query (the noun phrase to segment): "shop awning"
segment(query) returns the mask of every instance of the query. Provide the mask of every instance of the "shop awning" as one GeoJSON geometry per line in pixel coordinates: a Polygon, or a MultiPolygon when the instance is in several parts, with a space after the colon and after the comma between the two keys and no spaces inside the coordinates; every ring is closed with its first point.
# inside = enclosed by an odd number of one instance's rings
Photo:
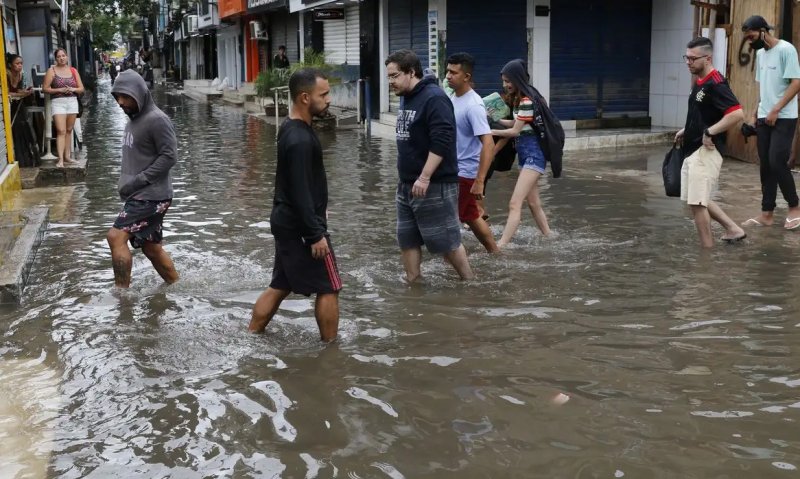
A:
{"type": "Polygon", "coordinates": [[[287,0],[247,0],[247,13],[255,13],[266,12],[276,10],[287,7],[287,0]]]}
{"type": "Polygon", "coordinates": [[[294,13],[295,12],[309,9],[328,4],[336,2],[343,3],[343,0],[289,0],[289,4],[290,12],[294,13]]]}

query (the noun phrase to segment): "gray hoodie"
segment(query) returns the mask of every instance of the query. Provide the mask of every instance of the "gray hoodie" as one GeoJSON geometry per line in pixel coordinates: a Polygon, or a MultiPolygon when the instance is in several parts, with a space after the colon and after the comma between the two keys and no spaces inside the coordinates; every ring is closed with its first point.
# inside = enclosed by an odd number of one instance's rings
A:
{"type": "Polygon", "coordinates": [[[172,180],[170,171],[177,161],[177,142],[173,125],[169,117],[156,106],[142,77],[134,70],[127,70],[119,74],[112,89],[112,94],[124,94],[134,98],[138,105],[139,112],[132,115],[124,130],[122,150],[121,173],[118,186],[120,196],[123,200],[134,199],[155,201],[173,198],[172,180]]]}

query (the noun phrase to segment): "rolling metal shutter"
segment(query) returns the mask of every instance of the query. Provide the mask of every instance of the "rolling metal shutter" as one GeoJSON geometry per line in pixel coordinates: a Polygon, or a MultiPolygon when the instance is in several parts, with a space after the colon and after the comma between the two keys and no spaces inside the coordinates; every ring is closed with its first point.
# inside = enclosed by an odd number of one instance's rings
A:
{"type": "Polygon", "coordinates": [[[298,62],[300,57],[298,38],[299,25],[298,14],[291,14],[285,11],[270,13],[269,20],[269,42],[272,52],[270,58],[270,64],[272,59],[277,52],[280,45],[286,46],[286,55],[292,64],[298,62]]]}
{"type": "Polygon", "coordinates": [[[411,49],[419,56],[423,70],[429,66],[428,55],[428,30],[427,26],[428,0],[391,0],[389,4],[389,48],[390,52],[402,49],[411,49]]]}
{"type": "Polygon", "coordinates": [[[551,21],[551,107],[562,120],[603,118],[625,116],[645,116],[649,109],[649,97],[651,4],[650,0],[560,0],[553,3],[551,21]]]}
{"type": "Polygon", "coordinates": [[[348,6],[345,10],[345,19],[341,20],[327,20],[323,22],[323,28],[324,50],[326,54],[326,62],[332,64],[338,64],[359,65],[360,48],[359,35],[360,30],[359,15],[359,6],[348,6]]]}
{"type": "MultiPolygon", "coordinates": [[[[457,8],[449,9],[447,18],[448,32],[446,51],[447,55],[459,52],[466,52],[474,57],[476,64],[473,76],[475,90],[482,96],[502,90],[502,82],[500,78],[500,70],[510,59],[521,58],[527,61],[528,53],[526,21],[527,7],[527,0],[505,0],[502,8],[492,9],[490,16],[486,10],[486,2],[482,0],[459,0],[457,8]]],[[[442,70],[447,67],[443,63],[442,70]]]]}
{"type": "MultiPolygon", "coordinates": [[[[389,5],[389,53],[402,49],[409,49],[415,52],[419,58],[423,69],[428,68],[429,64],[429,52],[427,18],[428,14],[428,0],[390,0],[389,5]]],[[[390,93],[390,111],[397,111],[399,106],[399,98],[394,93],[390,93]]]]}

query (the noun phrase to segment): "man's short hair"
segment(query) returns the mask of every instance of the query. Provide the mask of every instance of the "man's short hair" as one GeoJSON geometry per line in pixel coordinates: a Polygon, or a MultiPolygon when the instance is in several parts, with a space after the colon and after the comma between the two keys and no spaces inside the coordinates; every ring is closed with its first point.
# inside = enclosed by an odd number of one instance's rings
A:
{"type": "Polygon", "coordinates": [[[278,50],[286,50],[286,46],[284,45],[280,45],[279,47],[278,45],[278,50]]]}
{"type": "Polygon", "coordinates": [[[709,55],[713,53],[713,42],[709,38],[703,37],[697,37],[687,43],[687,49],[700,48],[704,51],[709,55]]]}
{"type": "Polygon", "coordinates": [[[446,64],[459,65],[461,66],[462,70],[466,73],[472,74],[474,70],[475,61],[473,56],[468,53],[464,52],[458,52],[460,53],[455,53],[449,56],[446,61],[446,64]]]}
{"type": "Polygon", "coordinates": [[[313,68],[305,68],[298,70],[291,75],[289,82],[289,89],[291,98],[294,102],[302,93],[311,93],[316,86],[317,80],[318,78],[327,79],[326,75],[320,70],[313,68]]]}
{"type": "Polygon", "coordinates": [[[413,71],[415,77],[421,79],[423,75],[421,63],[415,52],[407,49],[401,49],[390,54],[385,61],[385,66],[387,66],[391,63],[395,63],[400,71],[404,73],[410,73],[413,71]]]}

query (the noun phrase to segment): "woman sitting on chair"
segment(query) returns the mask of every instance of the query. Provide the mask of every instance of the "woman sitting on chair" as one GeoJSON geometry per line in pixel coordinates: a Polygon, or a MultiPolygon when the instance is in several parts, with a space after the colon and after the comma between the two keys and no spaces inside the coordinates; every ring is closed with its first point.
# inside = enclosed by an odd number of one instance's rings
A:
{"type": "Polygon", "coordinates": [[[75,68],[69,66],[66,50],[59,47],[55,52],[55,65],[47,71],[43,84],[43,91],[51,95],[51,104],[53,119],[57,132],[57,149],[58,161],[55,167],[64,167],[64,164],[76,164],[77,162],[71,159],[71,152],[73,128],[79,109],[77,97],[85,91],[80,77],[75,68]]]}

